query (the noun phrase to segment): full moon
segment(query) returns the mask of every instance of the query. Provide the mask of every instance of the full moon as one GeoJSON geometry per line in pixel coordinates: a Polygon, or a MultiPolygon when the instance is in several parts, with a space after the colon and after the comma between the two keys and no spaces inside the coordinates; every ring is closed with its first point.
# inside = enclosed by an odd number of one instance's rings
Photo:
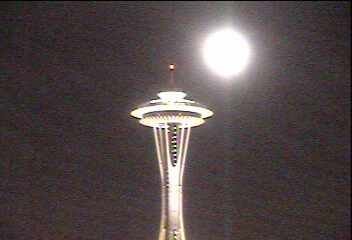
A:
{"type": "Polygon", "coordinates": [[[203,57],[206,64],[214,73],[220,76],[225,78],[229,78],[234,76],[238,74],[244,70],[248,63],[250,52],[249,44],[243,36],[239,33],[231,29],[224,29],[213,33],[207,38],[203,47],[203,57]]]}

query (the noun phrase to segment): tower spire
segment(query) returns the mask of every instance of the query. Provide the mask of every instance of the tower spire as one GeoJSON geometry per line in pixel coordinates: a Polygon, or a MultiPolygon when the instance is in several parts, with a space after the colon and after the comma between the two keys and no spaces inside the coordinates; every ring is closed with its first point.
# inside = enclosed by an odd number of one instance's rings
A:
{"type": "Polygon", "coordinates": [[[170,80],[170,86],[173,91],[175,88],[176,88],[174,76],[175,66],[175,64],[169,64],[170,80]]]}

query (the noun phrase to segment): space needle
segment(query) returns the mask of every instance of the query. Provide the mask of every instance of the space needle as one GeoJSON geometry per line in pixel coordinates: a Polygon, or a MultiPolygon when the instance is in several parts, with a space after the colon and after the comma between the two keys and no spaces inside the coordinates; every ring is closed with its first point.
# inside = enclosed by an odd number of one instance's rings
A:
{"type": "Polygon", "coordinates": [[[140,124],[153,128],[157,157],[160,169],[161,183],[161,218],[159,240],[186,240],[183,219],[182,200],[183,175],[190,136],[191,128],[202,125],[206,119],[212,116],[213,112],[201,104],[191,100],[185,99],[186,93],[174,89],[174,83],[173,74],[175,67],[172,63],[170,66],[169,64],[171,89],[157,94],[159,98],[148,102],[139,106],[131,112],[132,116],[139,119],[140,124]]]}

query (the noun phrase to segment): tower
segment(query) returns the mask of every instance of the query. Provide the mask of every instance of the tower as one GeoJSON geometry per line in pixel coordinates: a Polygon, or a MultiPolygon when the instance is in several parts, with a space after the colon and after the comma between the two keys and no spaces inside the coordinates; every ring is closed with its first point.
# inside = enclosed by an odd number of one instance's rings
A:
{"type": "MultiPolygon", "coordinates": [[[[132,116],[138,118],[141,124],[153,128],[155,142],[160,171],[161,181],[161,218],[159,240],[185,240],[182,206],[182,187],[183,175],[187,152],[191,129],[204,123],[206,118],[212,117],[213,113],[206,107],[196,102],[185,99],[186,95],[183,91],[172,90],[158,93],[159,99],[153,100],[139,106],[131,112],[132,116]]],[[[171,79],[171,84],[174,84],[172,73],[174,69],[174,65],[170,65],[171,79]]]]}

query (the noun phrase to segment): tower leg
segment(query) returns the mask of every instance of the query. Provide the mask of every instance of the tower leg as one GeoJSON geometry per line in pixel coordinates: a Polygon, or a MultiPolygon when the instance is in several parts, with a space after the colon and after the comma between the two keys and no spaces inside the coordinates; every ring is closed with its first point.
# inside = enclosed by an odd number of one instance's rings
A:
{"type": "Polygon", "coordinates": [[[189,139],[190,133],[190,127],[184,126],[177,124],[169,124],[167,125],[158,127],[154,127],[154,134],[160,171],[161,181],[161,218],[159,240],[185,240],[182,206],[182,181],[185,162],[189,139]]]}

